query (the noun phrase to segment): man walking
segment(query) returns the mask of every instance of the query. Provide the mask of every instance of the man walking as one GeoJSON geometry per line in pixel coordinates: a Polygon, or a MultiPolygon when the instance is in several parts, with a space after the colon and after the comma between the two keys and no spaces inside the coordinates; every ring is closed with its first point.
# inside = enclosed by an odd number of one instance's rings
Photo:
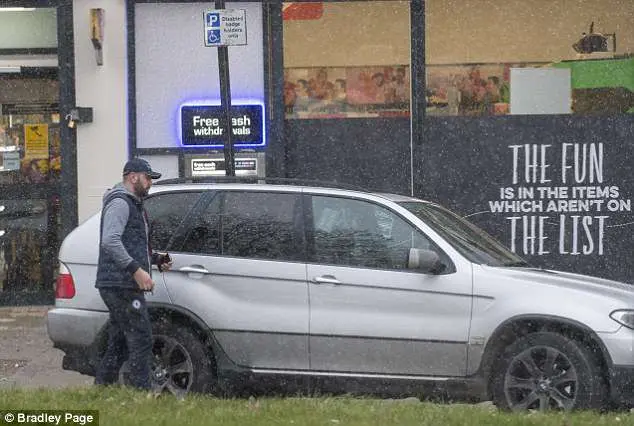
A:
{"type": "Polygon", "coordinates": [[[144,291],[153,291],[154,283],[151,276],[151,264],[156,264],[161,272],[168,270],[172,266],[168,255],[152,252],[149,242],[149,227],[146,213],[143,206],[143,200],[152,185],[152,180],[160,178],[161,174],[153,170],[148,162],[135,157],[126,163],[123,170],[123,181],[104,193],[100,232],[100,244],[96,286],[100,295],[110,312],[110,323],[107,349],[96,372],[95,384],[102,385],[113,384],[117,382],[120,369],[127,356],[129,367],[129,384],[137,388],[148,390],[152,387],[150,377],[152,350],[152,328],[145,300],[144,291]]]}

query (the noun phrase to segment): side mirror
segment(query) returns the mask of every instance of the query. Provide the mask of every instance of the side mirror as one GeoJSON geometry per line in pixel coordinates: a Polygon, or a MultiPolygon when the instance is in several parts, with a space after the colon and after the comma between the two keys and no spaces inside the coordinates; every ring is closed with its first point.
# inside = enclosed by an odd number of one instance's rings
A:
{"type": "Polygon", "coordinates": [[[431,250],[411,248],[409,252],[408,265],[408,269],[418,269],[426,273],[439,274],[443,272],[447,266],[441,260],[437,252],[431,250]]]}

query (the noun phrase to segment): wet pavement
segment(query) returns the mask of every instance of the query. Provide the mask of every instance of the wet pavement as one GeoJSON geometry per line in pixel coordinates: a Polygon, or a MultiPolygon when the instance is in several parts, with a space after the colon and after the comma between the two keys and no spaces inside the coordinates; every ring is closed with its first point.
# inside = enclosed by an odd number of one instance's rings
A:
{"type": "Polygon", "coordinates": [[[48,336],[46,326],[46,315],[51,306],[21,306],[19,307],[0,307],[0,388],[10,388],[14,387],[29,388],[43,387],[48,388],[60,388],[92,385],[93,378],[74,372],[61,370],[63,352],[54,348],[48,336]]]}

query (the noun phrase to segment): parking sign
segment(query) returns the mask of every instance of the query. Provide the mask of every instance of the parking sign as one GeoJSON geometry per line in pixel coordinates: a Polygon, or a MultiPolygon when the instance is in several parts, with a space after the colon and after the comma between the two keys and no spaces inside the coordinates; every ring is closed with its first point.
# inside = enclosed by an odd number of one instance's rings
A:
{"type": "Polygon", "coordinates": [[[206,14],[206,26],[212,28],[220,28],[220,13],[218,12],[209,12],[207,13],[206,14]]]}
{"type": "Polygon", "coordinates": [[[246,10],[242,9],[219,9],[217,10],[208,10],[203,12],[204,26],[205,46],[210,47],[237,45],[247,45],[246,26],[246,10]]]}

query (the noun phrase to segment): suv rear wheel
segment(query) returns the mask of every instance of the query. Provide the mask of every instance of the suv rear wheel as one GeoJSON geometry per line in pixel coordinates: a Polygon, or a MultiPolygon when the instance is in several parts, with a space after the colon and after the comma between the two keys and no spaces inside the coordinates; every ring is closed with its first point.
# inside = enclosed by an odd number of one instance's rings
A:
{"type": "MultiPolygon", "coordinates": [[[[180,399],[190,392],[206,392],[211,390],[215,380],[211,355],[196,335],[188,328],[167,322],[158,322],[153,324],[153,357],[151,369],[153,391],[157,393],[169,392],[180,399]]],[[[119,382],[125,385],[129,372],[127,360],[120,369],[119,382]]]]}
{"type": "Polygon", "coordinates": [[[502,356],[500,365],[494,372],[492,386],[494,403],[500,408],[518,411],[533,409],[543,411],[554,409],[564,410],[581,409],[600,409],[604,403],[607,387],[595,358],[587,348],[577,342],[552,332],[539,332],[529,334],[517,340],[507,347],[502,356]]]}

